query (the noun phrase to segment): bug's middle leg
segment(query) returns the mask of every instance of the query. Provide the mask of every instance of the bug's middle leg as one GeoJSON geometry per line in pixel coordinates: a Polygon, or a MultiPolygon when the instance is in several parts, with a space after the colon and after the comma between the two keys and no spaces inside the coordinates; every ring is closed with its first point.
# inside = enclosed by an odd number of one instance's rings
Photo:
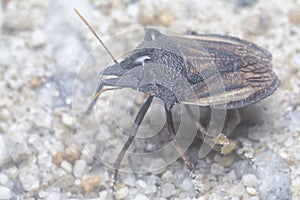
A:
{"type": "Polygon", "coordinates": [[[193,168],[193,166],[187,154],[177,145],[176,146],[176,141],[175,137],[176,135],[173,120],[171,110],[167,108],[167,105],[165,105],[165,109],[167,121],[168,133],[169,139],[172,145],[175,149],[180,156],[181,154],[181,157],[189,170],[192,170],[193,168]]]}

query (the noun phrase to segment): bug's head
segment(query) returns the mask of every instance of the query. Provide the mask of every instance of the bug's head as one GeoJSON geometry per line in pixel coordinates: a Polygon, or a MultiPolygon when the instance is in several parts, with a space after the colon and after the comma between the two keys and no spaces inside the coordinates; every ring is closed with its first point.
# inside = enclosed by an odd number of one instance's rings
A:
{"type": "Polygon", "coordinates": [[[161,62],[160,52],[162,43],[161,40],[166,36],[154,29],[149,28],[145,30],[145,37],[143,42],[127,57],[119,63],[114,64],[110,66],[103,70],[100,74],[103,81],[105,85],[119,87],[117,88],[129,87],[135,89],[139,88],[143,82],[144,85],[147,81],[151,81],[151,77],[157,77],[157,75],[150,76],[155,72],[155,68],[162,68],[158,65],[163,62],[161,62]],[[147,76],[143,75],[147,74],[147,76]]]}
{"type": "Polygon", "coordinates": [[[111,86],[126,87],[130,87],[134,88],[138,87],[138,82],[142,79],[144,72],[144,68],[145,64],[152,62],[152,59],[151,52],[143,51],[134,52],[131,55],[123,60],[119,63],[116,63],[110,66],[103,70],[100,74],[102,79],[105,84],[111,86]]]}

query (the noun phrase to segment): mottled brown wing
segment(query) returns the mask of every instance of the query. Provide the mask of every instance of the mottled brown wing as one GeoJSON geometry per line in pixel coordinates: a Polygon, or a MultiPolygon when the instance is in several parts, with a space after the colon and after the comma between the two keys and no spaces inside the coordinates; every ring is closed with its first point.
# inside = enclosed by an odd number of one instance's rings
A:
{"type": "Polygon", "coordinates": [[[280,84],[280,82],[276,75],[272,70],[272,65],[271,63],[272,57],[270,53],[254,44],[234,37],[215,35],[195,35],[184,37],[170,37],[169,39],[172,43],[177,44],[181,52],[178,53],[185,57],[185,75],[193,87],[197,98],[192,98],[186,97],[179,103],[190,104],[194,104],[202,106],[211,106],[226,109],[231,109],[243,107],[252,104],[261,100],[272,94],[280,84]]]}

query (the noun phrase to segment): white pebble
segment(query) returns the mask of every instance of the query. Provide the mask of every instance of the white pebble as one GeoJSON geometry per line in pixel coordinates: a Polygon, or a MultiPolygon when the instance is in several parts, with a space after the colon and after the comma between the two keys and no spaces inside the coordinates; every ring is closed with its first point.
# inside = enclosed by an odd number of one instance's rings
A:
{"type": "Polygon", "coordinates": [[[247,187],[246,190],[249,194],[253,196],[258,194],[257,193],[257,192],[255,188],[251,187],[247,187]]]}
{"type": "Polygon", "coordinates": [[[13,61],[12,57],[12,53],[3,48],[1,48],[0,51],[0,65],[3,66],[9,66],[13,61]]]}
{"type": "Polygon", "coordinates": [[[5,200],[10,199],[12,198],[12,194],[10,189],[6,187],[2,186],[0,186],[0,200],[5,200]]]}
{"type": "Polygon", "coordinates": [[[0,166],[1,166],[7,162],[10,160],[8,159],[10,159],[8,154],[7,151],[5,143],[4,138],[1,134],[0,136],[0,166]]]}
{"type": "Polygon", "coordinates": [[[72,174],[72,167],[71,163],[67,162],[68,161],[63,160],[60,166],[62,166],[60,167],[66,171],[66,172],[70,174],[71,172],[72,174]]]}
{"type": "Polygon", "coordinates": [[[149,198],[142,194],[137,194],[135,198],[131,199],[134,200],[149,200],[149,198]]]}
{"type": "Polygon", "coordinates": [[[106,200],[108,196],[108,191],[102,190],[104,191],[99,192],[99,200],[106,200]]]}
{"type": "Polygon", "coordinates": [[[73,117],[67,114],[62,114],[62,121],[65,125],[70,126],[74,125],[73,124],[73,117]]]}
{"type": "Polygon", "coordinates": [[[81,178],[88,170],[88,166],[86,162],[87,161],[81,160],[77,160],[74,165],[73,169],[73,173],[76,178],[81,178]]]}
{"type": "Polygon", "coordinates": [[[32,35],[32,43],[33,47],[38,47],[43,46],[46,42],[46,37],[44,33],[45,32],[43,32],[40,30],[35,30],[32,35]]]}
{"type": "Polygon", "coordinates": [[[3,173],[0,173],[0,184],[2,185],[6,185],[9,180],[8,176],[3,173]]]}
{"type": "Polygon", "coordinates": [[[38,166],[34,164],[30,164],[32,165],[26,165],[24,166],[20,169],[19,178],[25,191],[30,191],[36,189],[40,186],[40,182],[39,180],[40,174],[38,166]]]}
{"type": "Polygon", "coordinates": [[[258,185],[258,181],[256,176],[252,174],[245,174],[247,175],[243,175],[242,180],[243,184],[248,187],[256,187],[258,185]]]}
{"type": "Polygon", "coordinates": [[[145,182],[146,181],[141,180],[137,180],[136,182],[136,186],[139,190],[143,191],[147,186],[145,182]]]}

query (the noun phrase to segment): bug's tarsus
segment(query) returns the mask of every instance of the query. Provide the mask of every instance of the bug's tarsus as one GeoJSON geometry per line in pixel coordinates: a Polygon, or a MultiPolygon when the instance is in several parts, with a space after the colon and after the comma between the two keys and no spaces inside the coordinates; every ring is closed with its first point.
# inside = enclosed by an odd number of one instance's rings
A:
{"type": "Polygon", "coordinates": [[[121,162],[125,154],[129,147],[132,143],[133,142],[138,130],[141,123],[142,122],[145,115],[150,106],[153,99],[153,96],[149,96],[140,109],[138,113],[135,118],[131,133],[131,134],[123,147],[116,160],[114,164],[113,184],[115,187],[116,181],[117,183],[119,169],[121,162]]]}
{"type": "Polygon", "coordinates": [[[80,13],[77,9],[74,8],[75,13],[79,16],[79,17],[88,27],[93,34],[101,44],[111,57],[115,63],[119,63],[118,62],[111,53],[100,38],[95,31],[90,25],[87,21],[80,13]]]}
{"type": "Polygon", "coordinates": [[[175,135],[176,137],[175,130],[172,115],[172,113],[170,109],[169,110],[166,103],[165,105],[165,109],[167,121],[168,133],[169,139],[172,144],[172,145],[183,160],[185,164],[189,170],[193,170],[193,166],[187,154],[177,145],[176,144],[175,135]]]}

